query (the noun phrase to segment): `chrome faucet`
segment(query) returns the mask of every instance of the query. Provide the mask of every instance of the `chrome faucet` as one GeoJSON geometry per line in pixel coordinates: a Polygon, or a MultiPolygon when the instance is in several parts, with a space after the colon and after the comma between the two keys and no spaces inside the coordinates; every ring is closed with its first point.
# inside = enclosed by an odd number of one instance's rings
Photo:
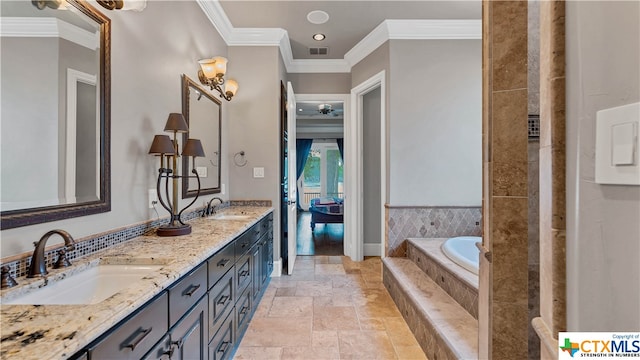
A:
{"type": "Polygon", "coordinates": [[[32,278],[39,276],[43,276],[47,274],[45,256],[45,249],[46,243],[50,236],[54,234],[60,235],[64,240],[64,250],[69,251],[73,250],[75,247],[75,242],[69,233],[63,230],[57,229],[56,230],[52,230],[43,235],[37,243],[34,243],[35,249],[31,259],[30,266],[27,277],[32,278]]]}
{"type": "Polygon", "coordinates": [[[213,197],[207,204],[207,206],[205,210],[204,209],[203,217],[204,217],[215,214],[215,208],[212,204],[214,200],[218,200],[222,205],[224,202],[224,200],[218,197],[213,197]]]}

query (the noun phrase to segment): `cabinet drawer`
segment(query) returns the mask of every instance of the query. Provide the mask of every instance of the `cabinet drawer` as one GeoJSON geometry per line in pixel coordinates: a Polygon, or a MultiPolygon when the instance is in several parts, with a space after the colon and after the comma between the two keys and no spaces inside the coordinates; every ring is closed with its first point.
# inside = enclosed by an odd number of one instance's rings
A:
{"type": "Polygon", "coordinates": [[[234,242],[231,242],[220,251],[208,260],[208,287],[211,288],[228,270],[232,268],[235,262],[235,255],[234,242]]]}
{"type": "Polygon", "coordinates": [[[236,338],[234,333],[235,315],[232,310],[218,330],[209,344],[209,360],[219,360],[228,359],[230,356],[234,347],[236,338]]]}
{"type": "Polygon", "coordinates": [[[168,330],[167,314],[168,304],[168,297],[166,293],[163,294],[119,327],[88,351],[92,360],[99,359],[139,359],[153,347],[162,337],[168,330]]]}
{"type": "Polygon", "coordinates": [[[209,294],[209,313],[208,317],[209,329],[209,333],[212,337],[215,334],[217,327],[220,323],[231,311],[236,299],[233,291],[233,287],[235,279],[235,273],[232,268],[210,291],[209,294]]]}
{"type": "Polygon", "coordinates": [[[237,238],[235,242],[235,256],[236,260],[246,253],[250,248],[253,242],[254,231],[252,227],[244,233],[237,238]]]}
{"type": "Polygon", "coordinates": [[[240,258],[236,264],[236,293],[239,294],[243,292],[247,288],[251,282],[252,269],[251,268],[251,254],[247,253],[240,258]]]}
{"type": "Polygon", "coordinates": [[[251,317],[252,309],[252,299],[251,292],[248,288],[238,299],[238,303],[236,305],[236,316],[238,327],[237,335],[239,339],[242,334],[243,334],[248,324],[251,317]]]}
{"type": "Polygon", "coordinates": [[[202,264],[194,271],[180,280],[168,290],[169,296],[169,327],[171,327],[207,292],[207,268],[206,264],[202,264]]]}

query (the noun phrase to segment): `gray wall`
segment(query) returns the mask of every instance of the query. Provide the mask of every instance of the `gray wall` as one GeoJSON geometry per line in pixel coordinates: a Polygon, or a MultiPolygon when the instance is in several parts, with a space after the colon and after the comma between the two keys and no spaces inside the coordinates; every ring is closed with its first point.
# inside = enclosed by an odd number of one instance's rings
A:
{"type": "Polygon", "coordinates": [[[637,331],[640,327],[640,264],[638,258],[640,251],[640,186],[599,185],[594,182],[595,116],[599,110],[640,101],[640,2],[597,2],[568,1],[566,5],[567,94],[567,297],[568,327],[569,331],[637,331]]]}
{"type": "MultiPolygon", "coordinates": [[[[277,70],[281,68],[279,51],[278,47],[249,47],[235,46],[229,48],[229,64],[233,64],[235,76],[240,85],[237,96],[229,106],[229,132],[228,136],[229,152],[227,156],[231,159],[236,152],[245,151],[246,166],[240,167],[231,162],[229,168],[229,197],[236,200],[271,200],[274,206],[274,234],[280,234],[279,188],[280,180],[280,153],[278,145],[280,141],[280,83],[282,76],[277,70]],[[253,167],[264,167],[265,178],[253,178],[253,167]]],[[[274,240],[274,258],[279,258],[279,242],[274,240]]]]}
{"type": "MultiPolygon", "coordinates": [[[[185,73],[193,79],[197,79],[198,59],[218,55],[227,56],[227,46],[195,2],[176,2],[150,1],[143,12],[112,11],[107,14],[112,20],[112,104],[111,159],[112,173],[112,212],[2,231],[1,257],[32,251],[32,242],[40,238],[45,232],[54,228],[61,228],[70,232],[76,239],[154,218],[156,213],[147,208],[147,190],[155,187],[158,162],[156,158],[147,154],[153,135],[162,133],[169,112],[181,112],[181,74],[185,73]],[[132,62],[132,58],[145,60],[132,62]]],[[[222,183],[228,183],[228,171],[226,145],[228,139],[223,141],[222,183]]],[[[223,137],[227,127],[226,110],[229,103],[223,103],[223,137]]],[[[237,70],[233,59],[229,64],[229,72],[232,77],[237,70]]],[[[244,88],[240,80],[239,100],[244,88]]],[[[60,240],[51,238],[51,245],[60,240]]],[[[161,216],[169,215],[164,211],[160,211],[161,216]]],[[[2,62],[3,73],[7,64],[2,62]]],[[[211,198],[206,196],[198,202],[211,198]]],[[[47,73],[36,73],[40,76],[47,73]]],[[[3,90],[3,106],[5,101],[3,90]]]]}
{"type": "MultiPolygon", "coordinates": [[[[1,143],[2,184],[0,200],[4,202],[33,201],[48,199],[58,201],[59,166],[58,109],[58,85],[59,78],[57,57],[59,42],[57,38],[14,38],[0,37],[1,55],[1,86],[2,102],[0,117],[2,122],[1,143]],[[33,71],[42,66],[43,59],[47,59],[47,69],[57,71],[33,71]],[[33,141],[24,141],[26,136],[31,136],[33,141]],[[38,156],[30,156],[26,154],[38,154],[38,156]],[[27,158],[29,166],[24,165],[27,158]]],[[[5,234],[3,230],[3,250],[6,242],[5,234]]]]}
{"type": "Polygon", "coordinates": [[[351,73],[293,73],[288,75],[288,79],[292,84],[294,89],[297,94],[348,94],[351,89],[351,73]]]}
{"type": "Polygon", "coordinates": [[[96,159],[99,156],[97,146],[100,138],[97,136],[98,124],[96,117],[97,101],[96,97],[97,91],[96,86],[80,82],[77,85],[77,109],[76,116],[77,120],[76,139],[76,192],[75,196],[82,201],[93,201],[97,200],[99,192],[97,184],[98,176],[96,172],[99,168],[99,164],[96,159]]]}
{"type": "Polygon", "coordinates": [[[363,191],[365,195],[363,201],[363,213],[364,243],[381,243],[380,225],[381,207],[381,160],[380,142],[381,132],[381,90],[378,88],[368,93],[363,96],[363,191]]]}
{"type": "Polygon", "coordinates": [[[390,183],[389,203],[398,206],[481,206],[482,188],[481,130],[482,122],[481,88],[482,78],[481,40],[391,40],[390,45],[389,121],[389,134],[390,158],[389,165],[390,183]]]}

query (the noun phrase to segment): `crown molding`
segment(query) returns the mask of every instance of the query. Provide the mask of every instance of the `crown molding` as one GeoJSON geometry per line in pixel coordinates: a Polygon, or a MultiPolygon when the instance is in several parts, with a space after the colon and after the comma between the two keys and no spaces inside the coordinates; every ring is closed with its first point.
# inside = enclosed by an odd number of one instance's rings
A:
{"type": "Polygon", "coordinates": [[[294,59],[286,30],[279,28],[234,28],[223,9],[218,0],[196,0],[205,14],[212,23],[228,46],[278,46],[288,73],[349,73],[352,67],[390,39],[428,40],[433,39],[481,39],[481,20],[385,20],[350,50],[345,54],[344,59],[294,59]]]}
{"type": "Polygon", "coordinates": [[[5,37],[57,37],[65,39],[92,50],[96,50],[99,46],[99,33],[93,33],[56,18],[40,18],[18,17],[8,17],[2,19],[0,30],[0,36],[5,37]]]}

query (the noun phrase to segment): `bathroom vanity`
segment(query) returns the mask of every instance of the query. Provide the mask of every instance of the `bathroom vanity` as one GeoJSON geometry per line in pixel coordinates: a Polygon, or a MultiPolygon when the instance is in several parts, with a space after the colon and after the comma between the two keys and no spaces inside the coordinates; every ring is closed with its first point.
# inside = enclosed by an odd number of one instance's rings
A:
{"type": "Polygon", "coordinates": [[[178,237],[141,236],[98,254],[77,260],[71,268],[51,270],[48,279],[21,279],[18,289],[3,290],[0,309],[1,335],[0,358],[140,359],[226,359],[231,357],[239,342],[268,283],[273,267],[273,218],[272,207],[230,207],[216,217],[200,218],[190,222],[193,228],[192,234],[178,237]],[[129,284],[122,290],[98,303],[70,305],[5,305],[11,298],[49,282],[73,281],[73,273],[106,264],[133,264],[158,266],[156,270],[129,284]]]}

